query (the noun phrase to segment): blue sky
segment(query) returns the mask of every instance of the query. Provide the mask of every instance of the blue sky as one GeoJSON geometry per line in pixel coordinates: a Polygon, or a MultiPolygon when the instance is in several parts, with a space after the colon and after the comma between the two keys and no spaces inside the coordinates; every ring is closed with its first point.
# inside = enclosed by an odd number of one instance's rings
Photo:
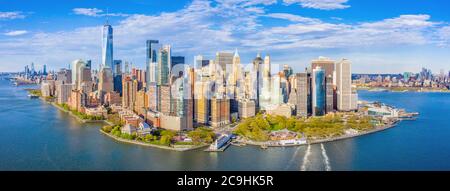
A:
{"type": "Polygon", "coordinates": [[[345,57],[353,62],[353,72],[364,73],[393,73],[405,71],[417,71],[422,67],[427,67],[438,73],[440,69],[450,70],[450,15],[447,10],[450,5],[450,1],[440,0],[250,0],[184,0],[164,1],[136,0],[62,1],[44,0],[38,1],[16,0],[0,0],[0,54],[2,58],[0,65],[0,71],[17,71],[22,69],[24,65],[34,62],[38,67],[46,63],[51,70],[65,67],[72,61],[79,58],[93,60],[95,66],[101,61],[101,27],[106,19],[107,9],[109,20],[114,29],[114,58],[130,61],[136,66],[144,68],[145,39],[158,39],[165,44],[171,44],[173,54],[186,56],[187,63],[192,63],[193,56],[200,54],[212,59],[216,51],[233,51],[237,48],[241,56],[241,62],[245,64],[250,62],[257,53],[270,54],[273,64],[290,64],[296,71],[300,71],[318,56],[325,56],[337,60],[345,57]]]}

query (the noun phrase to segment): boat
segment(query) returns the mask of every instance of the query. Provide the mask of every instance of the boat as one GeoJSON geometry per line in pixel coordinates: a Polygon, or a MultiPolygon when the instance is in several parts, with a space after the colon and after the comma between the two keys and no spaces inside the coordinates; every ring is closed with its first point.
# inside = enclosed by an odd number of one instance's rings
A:
{"type": "Polygon", "coordinates": [[[223,134],[211,144],[208,149],[204,150],[210,152],[216,152],[220,151],[221,152],[225,150],[231,143],[231,140],[232,134],[223,134]]]}
{"type": "Polygon", "coordinates": [[[262,145],[261,146],[262,149],[267,149],[269,147],[265,144],[264,144],[262,145]]]}
{"type": "Polygon", "coordinates": [[[31,94],[29,94],[28,97],[33,98],[38,98],[39,96],[31,94]]]}

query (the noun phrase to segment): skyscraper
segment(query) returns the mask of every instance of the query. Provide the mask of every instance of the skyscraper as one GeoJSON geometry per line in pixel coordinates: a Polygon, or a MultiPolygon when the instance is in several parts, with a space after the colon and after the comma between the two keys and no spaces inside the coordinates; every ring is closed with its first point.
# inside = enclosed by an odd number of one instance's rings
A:
{"type": "Polygon", "coordinates": [[[122,73],[122,60],[114,60],[113,63],[114,67],[110,69],[115,69],[113,70],[112,71],[114,76],[119,75],[122,73]]]}
{"type": "Polygon", "coordinates": [[[218,68],[215,69],[217,69],[221,68],[221,71],[218,72],[220,72],[224,75],[225,75],[231,72],[229,71],[227,71],[227,66],[231,68],[233,63],[233,53],[227,52],[217,52],[216,54],[216,58],[215,63],[218,68]]]}
{"type": "Polygon", "coordinates": [[[156,68],[158,60],[157,58],[158,52],[160,48],[159,41],[157,40],[147,40],[146,43],[146,79],[147,89],[148,89],[151,82],[156,82],[157,78],[156,79],[157,73],[156,68]]]}
{"type": "Polygon", "coordinates": [[[326,90],[326,113],[331,112],[333,111],[334,105],[334,100],[333,81],[333,77],[331,75],[327,75],[325,79],[326,87],[325,92],[326,90]]]}
{"type": "Polygon", "coordinates": [[[319,66],[314,69],[313,68],[312,77],[312,112],[314,116],[321,116],[325,114],[326,110],[326,97],[325,70],[319,66]]]}
{"type": "Polygon", "coordinates": [[[297,116],[301,116],[304,117],[308,116],[308,76],[306,72],[302,73],[297,73],[296,76],[296,97],[297,95],[296,102],[297,116]]]}
{"type": "Polygon", "coordinates": [[[260,55],[260,53],[258,53],[256,57],[253,61],[253,71],[255,76],[255,80],[254,85],[256,86],[255,89],[255,100],[256,110],[259,111],[260,107],[260,98],[262,86],[263,66],[263,61],[260,55]]]}
{"type": "Polygon", "coordinates": [[[102,67],[109,66],[114,72],[113,59],[113,28],[107,22],[103,27],[102,46],[102,67]]]}
{"type": "Polygon", "coordinates": [[[337,109],[340,111],[348,111],[356,109],[355,107],[352,107],[352,98],[351,77],[351,63],[350,61],[346,59],[342,59],[342,60],[336,63],[336,73],[337,95],[337,109]]]}
{"type": "Polygon", "coordinates": [[[100,70],[99,77],[99,86],[98,84],[99,96],[100,100],[103,104],[103,101],[104,95],[114,90],[113,79],[113,75],[110,67],[104,67],[100,70]]]}
{"type": "Polygon", "coordinates": [[[43,68],[43,75],[47,75],[46,66],[44,63],[43,68]]]}
{"type": "Polygon", "coordinates": [[[72,62],[72,79],[71,81],[74,85],[74,89],[78,89],[79,90],[81,80],[80,78],[80,74],[82,71],[82,69],[85,65],[84,61],[80,59],[79,59],[72,62]]]}
{"type": "Polygon", "coordinates": [[[159,49],[158,58],[157,77],[158,85],[165,85],[169,84],[170,65],[171,61],[171,46],[169,45],[164,45],[163,47],[159,49]]]}

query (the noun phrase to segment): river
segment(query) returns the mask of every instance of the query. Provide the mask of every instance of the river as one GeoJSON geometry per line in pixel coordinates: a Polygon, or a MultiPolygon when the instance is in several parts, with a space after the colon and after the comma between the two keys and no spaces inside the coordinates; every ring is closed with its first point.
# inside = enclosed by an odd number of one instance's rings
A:
{"type": "Polygon", "coordinates": [[[360,100],[379,101],[401,108],[405,108],[408,112],[421,112],[417,121],[404,121],[394,128],[368,135],[334,142],[306,146],[283,148],[270,148],[265,150],[252,146],[239,147],[231,146],[224,152],[220,153],[204,152],[200,150],[183,152],[171,151],[121,143],[115,141],[99,132],[100,124],[82,124],[68,114],[63,112],[39,99],[29,99],[25,90],[26,86],[15,87],[8,81],[0,79],[0,170],[290,170],[294,171],[305,170],[450,170],[450,146],[449,142],[450,132],[450,93],[377,92],[359,91],[360,100]]]}

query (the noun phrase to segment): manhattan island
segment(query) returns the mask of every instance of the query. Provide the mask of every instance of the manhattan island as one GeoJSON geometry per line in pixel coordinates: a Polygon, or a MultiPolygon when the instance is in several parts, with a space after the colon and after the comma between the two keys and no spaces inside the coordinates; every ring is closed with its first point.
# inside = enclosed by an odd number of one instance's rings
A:
{"type": "Polygon", "coordinates": [[[347,138],[387,129],[403,118],[410,118],[415,115],[378,103],[370,103],[359,101],[355,88],[352,84],[351,62],[345,58],[337,62],[324,57],[313,60],[304,72],[294,73],[291,66],[273,67],[268,54],[263,59],[259,52],[251,64],[242,65],[238,52],[217,52],[215,58],[210,60],[197,55],[194,59],[194,66],[185,65],[184,56],[172,56],[171,45],[161,45],[158,40],[146,40],[146,70],[135,68],[129,63],[113,59],[113,28],[109,25],[103,25],[102,60],[98,71],[92,69],[92,62],[79,59],[72,62],[70,67],[47,73],[45,65],[42,72],[36,72],[33,64],[15,78],[16,84],[34,82],[41,84],[40,90],[30,90],[30,95],[40,97],[84,122],[95,122],[104,121],[109,124],[101,128],[100,132],[118,141],[180,151],[195,149],[209,146],[208,151],[223,151],[230,143],[240,146],[247,144],[260,145],[263,149],[272,146],[288,146],[310,144],[347,138]]]}

